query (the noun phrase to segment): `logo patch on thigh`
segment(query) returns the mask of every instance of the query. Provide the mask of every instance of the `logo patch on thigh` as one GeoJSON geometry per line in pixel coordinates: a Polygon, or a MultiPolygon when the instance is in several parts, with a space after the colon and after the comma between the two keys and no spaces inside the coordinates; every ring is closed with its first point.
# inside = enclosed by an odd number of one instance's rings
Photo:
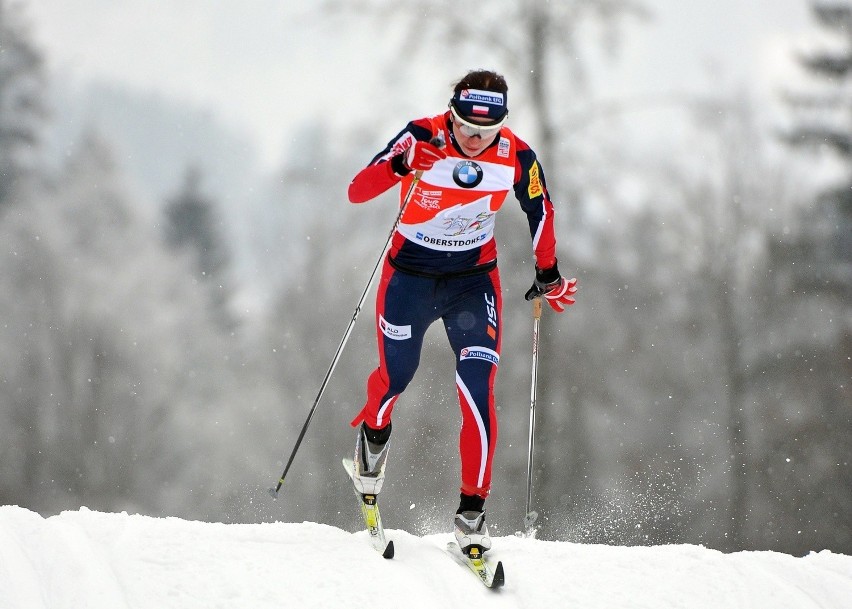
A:
{"type": "Polygon", "coordinates": [[[411,325],[399,326],[389,323],[379,314],[379,327],[384,335],[393,340],[405,340],[411,338],[412,332],[411,325]]]}
{"type": "Polygon", "coordinates": [[[485,347],[477,346],[472,347],[468,347],[461,350],[460,355],[460,361],[463,361],[467,359],[480,359],[490,362],[495,365],[498,365],[499,361],[499,355],[493,350],[485,347]]]}

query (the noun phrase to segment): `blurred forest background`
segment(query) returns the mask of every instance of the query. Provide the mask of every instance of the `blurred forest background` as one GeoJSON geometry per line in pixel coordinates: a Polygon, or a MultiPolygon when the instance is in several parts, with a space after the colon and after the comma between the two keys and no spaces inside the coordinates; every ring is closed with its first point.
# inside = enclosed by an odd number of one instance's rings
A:
{"type": "MultiPolygon", "coordinates": [[[[338,19],[339,27],[383,18],[403,49],[374,68],[385,76],[370,121],[354,124],[314,115],[290,135],[283,161],[274,172],[258,171],[248,140],[202,110],[152,94],[105,83],[74,84],[49,71],[26,2],[0,1],[0,501],[49,514],[79,507],[228,522],[314,520],[353,530],[359,527],[352,491],[338,462],[353,450],[354,432],[347,423],[362,406],[365,378],[375,365],[371,295],[276,503],[266,493],[283,467],[393,220],[395,193],[355,208],[345,200],[348,181],[410,118],[442,111],[442,105],[419,106],[408,93],[421,65],[440,66],[434,99],[448,98],[451,82],[471,67],[493,67],[508,76],[514,128],[539,152],[556,203],[560,268],[580,281],[579,303],[562,316],[543,316],[533,506],[541,515],[538,538],[614,544],[696,543],[723,550],[768,549],[798,554],[825,548],[852,555],[852,2],[810,2],[811,38],[805,47],[789,42],[800,72],[795,82],[777,82],[783,115],[768,115],[746,83],[729,86],[708,77],[704,94],[616,100],[593,86],[599,64],[620,61],[619,42],[655,18],[652,3],[628,0],[497,1],[474,19],[461,19],[450,0],[397,3],[389,16],[384,2],[322,2],[301,10],[299,19],[338,19]],[[490,65],[465,64],[473,49],[487,49],[490,65]],[[649,105],[665,118],[645,123],[649,105]]],[[[458,410],[447,340],[437,326],[429,332],[421,368],[395,411],[395,437],[383,499],[386,526],[423,534],[449,530],[458,495],[458,410]]],[[[501,425],[489,519],[497,536],[520,531],[525,511],[532,310],[522,297],[533,276],[526,220],[509,200],[497,226],[504,291],[504,351],[497,387],[501,425]]],[[[347,98],[325,75],[345,116],[347,98]]],[[[281,97],[304,94],[297,83],[281,97]]]]}

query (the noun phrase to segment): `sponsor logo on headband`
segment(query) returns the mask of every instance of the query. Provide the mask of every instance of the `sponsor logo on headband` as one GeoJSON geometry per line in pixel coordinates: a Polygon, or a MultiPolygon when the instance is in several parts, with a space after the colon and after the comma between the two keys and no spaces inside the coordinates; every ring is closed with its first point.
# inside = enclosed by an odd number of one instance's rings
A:
{"type": "Polygon", "coordinates": [[[466,90],[461,91],[459,96],[460,100],[472,103],[482,103],[491,105],[502,106],[504,105],[504,97],[502,93],[479,90],[466,90]]]}

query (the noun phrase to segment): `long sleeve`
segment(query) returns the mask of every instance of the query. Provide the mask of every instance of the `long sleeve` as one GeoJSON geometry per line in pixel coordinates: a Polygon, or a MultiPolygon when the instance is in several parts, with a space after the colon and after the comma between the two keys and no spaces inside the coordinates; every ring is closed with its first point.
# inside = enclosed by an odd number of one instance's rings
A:
{"type": "Polygon", "coordinates": [[[431,130],[427,118],[411,122],[391,140],[383,150],[373,158],[371,162],[354,177],[349,186],[348,191],[349,200],[353,203],[363,203],[385,192],[398,183],[408,172],[401,162],[401,153],[414,144],[415,140],[429,140],[431,136],[431,130]]]}
{"type": "Polygon", "coordinates": [[[515,194],[528,219],[537,268],[546,269],[552,267],[556,262],[556,242],[554,226],[554,208],[547,189],[544,174],[533,150],[521,140],[517,139],[518,146],[516,171],[515,194]]]}
{"type": "Polygon", "coordinates": [[[399,182],[401,177],[394,172],[390,161],[381,161],[377,164],[369,165],[361,170],[350,183],[348,189],[348,196],[351,203],[362,203],[372,199],[388,190],[399,182]]]}

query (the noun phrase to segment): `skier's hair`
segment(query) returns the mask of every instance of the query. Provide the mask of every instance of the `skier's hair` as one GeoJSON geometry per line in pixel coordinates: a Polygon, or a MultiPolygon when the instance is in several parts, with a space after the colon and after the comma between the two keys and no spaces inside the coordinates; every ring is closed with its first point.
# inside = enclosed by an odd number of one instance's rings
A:
{"type": "Polygon", "coordinates": [[[505,94],[508,90],[508,86],[504,77],[494,71],[484,70],[471,70],[455,84],[453,92],[456,97],[462,90],[469,89],[475,89],[498,92],[505,94]]]}

